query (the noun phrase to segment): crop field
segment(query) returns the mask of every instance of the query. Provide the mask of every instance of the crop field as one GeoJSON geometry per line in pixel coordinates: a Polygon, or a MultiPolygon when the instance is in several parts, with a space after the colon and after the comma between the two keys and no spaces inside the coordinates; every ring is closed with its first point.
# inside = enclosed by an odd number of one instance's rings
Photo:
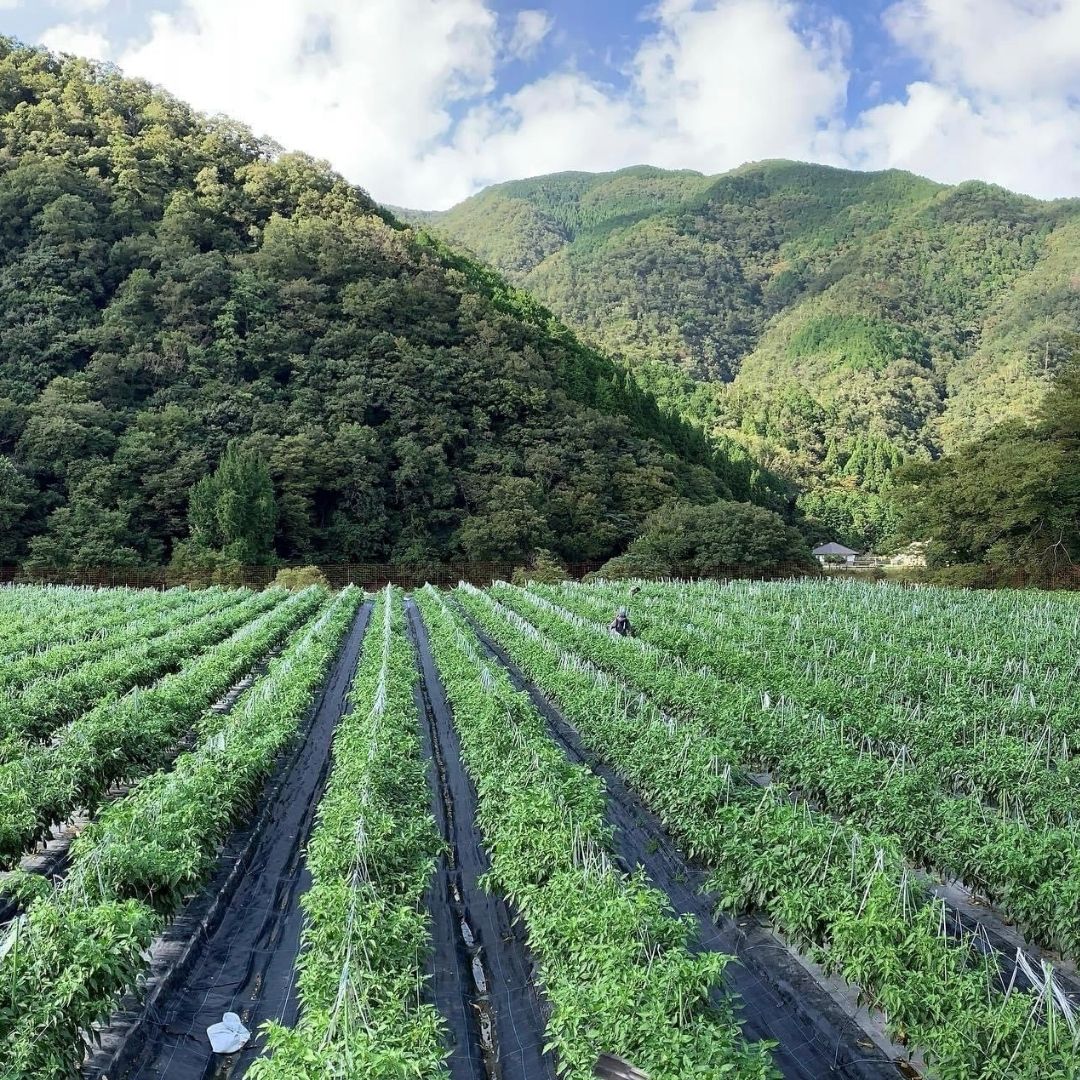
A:
{"type": "Polygon", "coordinates": [[[644,1076],[657,1080],[919,1076],[944,1080],[1080,1078],[1080,762],[1080,603],[1071,595],[920,589],[832,581],[463,585],[454,590],[138,591],[15,586],[0,589],[0,1071],[4,1080],[241,1077],[263,1080],[546,1080],[644,1076]],[[230,1053],[214,1053],[206,1029],[235,1012],[245,1033],[230,1053]],[[627,605],[635,633],[619,638],[607,628],[616,608],[627,605]]]}

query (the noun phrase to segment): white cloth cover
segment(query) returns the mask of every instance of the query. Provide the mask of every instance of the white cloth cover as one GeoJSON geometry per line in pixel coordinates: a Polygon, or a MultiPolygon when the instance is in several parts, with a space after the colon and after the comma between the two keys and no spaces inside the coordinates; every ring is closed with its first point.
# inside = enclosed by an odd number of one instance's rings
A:
{"type": "Polygon", "coordinates": [[[250,1037],[250,1032],[245,1028],[237,1014],[233,1012],[228,1012],[224,1014],[222,1022],[211,1026],[206,1030],[213,1052],[220,1054],[228,1054],[237,1052],[246,1044],[250,1037]]]}

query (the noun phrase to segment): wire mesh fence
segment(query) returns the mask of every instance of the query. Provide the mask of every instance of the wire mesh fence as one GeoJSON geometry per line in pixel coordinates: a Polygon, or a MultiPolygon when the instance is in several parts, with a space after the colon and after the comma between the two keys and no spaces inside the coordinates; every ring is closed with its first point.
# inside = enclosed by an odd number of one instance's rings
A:
{"type": "MultiPolygon", "coordinates": [[[[248,566],[231,569],[227,580],[215,579],[213,573],[193,571],[175,572],[168,568],[94,567],[0,567],[0,585],[16,583],[165,589],[181,585],[198,587],[218,583],[261,589],[272,584],[281,566],[248,566]]],[[[334,589],[354,584],[372,591],[388,584],[415,590],[427,583],[448,589],[462,580],[481,587],[497,580],[510,580],[519,564],[508,562],[451,561],[418,565],[374,563],[331,564],[316,567],[334,589]]],[[[704,568],[697,566],[676,567],[669,576],[681,578],[782,580],[796,578],[826,578],[836,580],[891,581],[911,585],[923,583],[919,573],[908,571],[895,576],[876,567],[825,569],[794,562],[767,570],[731,563],[704,568]]],[[[1019,568],[985,569],[976,580],[944,579],[939,583],[984,588],[1035,588],[1055,590],[1080,590],[1080,565],[1065,565],[1037,575],[1019,568]]],[[[565,566],[570,577],[579,580],[600,570],[602,562],[577,562],[565,566]]]]}
{"type": "MultiPolygon", "coordinates": [[[[166,589],[180,585],[203,586],[218,583],[261,589],[272,584],[281,566],[247,566],[230,569],[227,581],[218,578],[210,571],[172,571],[168,568],[93,567],[71,568],[39,567],[0,567],[0,585],[13,583],[166,589]]],[[[407,589],[419,588],[427,583],[448,589],[463,580],[480,587],[497,580],[510,580],[520,563],[503,562],[452,561],[417,565],[366,563],[320,565],[316,567],[334,589],[354,584],[372,591],[390,584],[407,589]]],[[[690,578],[731,579],[749,578],[780,579],[820,575],[820,571],[804,564],[790,564],[765,571],[747,566],[727,565],[708,568],[677,568],[672,576],[690,578]]],[[[570,578],[579,580],[599,570],[603,562],[573,562],[565,567],[570,578]]]]}

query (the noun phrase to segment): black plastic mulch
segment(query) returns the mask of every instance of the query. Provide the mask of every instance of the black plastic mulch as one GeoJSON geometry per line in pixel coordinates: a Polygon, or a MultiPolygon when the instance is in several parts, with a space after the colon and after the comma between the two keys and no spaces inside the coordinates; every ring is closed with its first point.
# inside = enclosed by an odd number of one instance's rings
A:
{"type": "Polygon", "coordinates": [[[447,843],[448,853],[441,859],[429,895],[434,953],[429,971],[432,1000],[446,1021],[450,1038],[448,1062],[453,1080],[478,1080],[487,1076],[506,1080],[545,1080],[554,1076],[552,1057],[543,1053],[545,1007],[534,987],[533,970],[521,927],[504,900],[479,888],[478,878],[490,868],[476,821],[476,793],[462,766],[459,740],[439,675],[431,655],[427,633],[414,601],[407,601],[409,626],[423,679],[418,691],[425,750],[432,762],[432,811],[447,843]]]}
{"type": "Polygon", "coordinates": [[[484,648],[508,673],[517,688],[525,691],[546,721],[552,736],[572,759],[584,764],[605,781],[608,815],[614,830],[615,853],[626,870],[643,867],[652,885],[666,894],[676,912],[693,916],[699,926],[698,948],[733,955],[739,959],[725,970],[725,986],[740,998],[739,1018],[748,1039],[776,1041],[773,1059],[785,1077],[795,1080],[821,1080],[824,1076],[880,1080],[902,1075],[895,1061],[884,1055],[775,936],[752,919],[735,921],[725,917],[713,921],[714,898],[700,891],[707,873],[687,862],[660,821],[608,765],[585,745],[574,728],[513,662],[507,653],[470,618],[484,648]]]}
{"type": "Polygon", "coordinates": [[[218,875],[166,931],[166,970],[151,972],[151,992],[145,1005],[114,1017],[103,1048],[84,1071],[84,1077],[135,1080],[194,1080],[206,1077],[240,1077],[263,1048],[258,1026],[270,1018],[290,1027],[297,1019],[299,1003],[294,987],[303,918],[299,900],[311,884],[303,853],[327,776],[335,727],[350,706],[348,699],[371,609],[370,602],[362,606],[345,640],[296,750],[285,760],[265,787],[258,821],[235,833],[224,849],[218,875]],[[205,1031],[228,1011],[237,1012],[254,1037],[237,1055],[214,1055],[205,1031]]]}

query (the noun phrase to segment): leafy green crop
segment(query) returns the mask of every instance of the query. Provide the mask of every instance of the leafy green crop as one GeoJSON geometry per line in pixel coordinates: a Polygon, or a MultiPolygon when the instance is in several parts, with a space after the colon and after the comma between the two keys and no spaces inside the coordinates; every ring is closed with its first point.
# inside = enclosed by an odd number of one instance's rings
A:
{"type": "Polygon", "coordinates": [[[424,898],[441,842],[430,812],[428,781],[420,743],[419,719],[413,690],[417,675],[413,651],[406,634],[400,593],[388,588],[378,598],[351,693],[352,711],[341,719],[334,741],[332,769],[306,853],[313,884],[303,898],[305,924],[298,988],[303,1007],[299,1024],[294,1029],[268,1024],[267,1046],[271,1056],[256,1062],[246,1074],[254,1080],[330,1080],[364,1076],[370,1080],[434,1080],[445,1076],[442,1020],[424,997],[424,961],[430,945],[424,898]]]}
{"type": "Polygon", "coordinates": [[[552,1006],[547,1035],[561,1074],[573,1080],[586,1080],[601,1052],[613,1052],[635,1062],[649,1074],[670,1080],[718,1074],[750,1078],[775,1076],[766,1045],[744,1042],[728,999],[714,1005],[709,996],[729,958],[713,952],[694,952],[691,948],[692,920],[673,916],[665,896],[651,887],[643,874],[623,875],[611,862],[602,785],[585,767],[571,764],[549,736],[544,723],[527,696],[514,690],[505,672],[481,659],[474,634],[430,586],[418,598],[461,741],[463,762],[478,791],[478,821],[491,862],[488,886],[501,892],[522,912],[545,996],[552,1006]]]}
{"type": "MultiPolygon", "coordinates": [[[[15,681],[8,665],[35,664],[48,665],[48,669],[77,662],[83,656],[78,650],[96,645],[104,646],[126,630],[131,623],[150,613],[160,613],[186,606],[197,595],[182,587],[162,593],[157,590],[108,589],[95,591],[81,590],[81,599],[59,609],[46,602],[37,609],[7,611],[7,605],[0,603],[0,611],[8,621],[7,634],[0,636],[0,657],[3,661],[3,686],[15,681]]],[[[34,592],[43,601],[48,601],[48,590],[38,587],[22,587],[15,591],[34,592]]],[[[29,681],[35,675],[19,671],[19,681],[29,681]]]]}
{"type": "Polygon", "coordinates": [[[240,591],[209,590],[206,596],[196,596],[178,611],[164,611],[159,618],[151,617],[130,628],[117,643],[105,638],[104,648],[94,648],[95,642],[86,643],[80,650],[87,662],[51,671],[40,659],[6,665],[5,696],[0,697],[0,731],[10,743],[12,737],[42,738],[92,705],[147,682],[178,666],[186,656],[204,645],[228,634],[235,628],[238,606],[251,595],[240,591]],[[28,686],[17,687],[24,672],[36,666],[44,668],[28,686]]]}
{"type": "MultiPolygon", "coordinates": [[[[592,590],[538,587],[529,592],[499,585],[494,598],[470,588],[458,593],[461,601],[555,700],[589,743],[616,766],[694,856],[715,872],[711,886],[727,911],[763,909],[792,940],[858,985],[871,1004],[883,1010],[896,1037],[924,1049],[936,1077],[1072,1076],[1080,1064],[1074,1032],[1044,995],[1000,992],[995,960],[942,933],[942,910],[912,874],[898,845],[852,804],[845,820],[833,820],[790,798],[780,783],[762,792],[751,785],[744,770],[757,764],[747,752],[754,734],[775,724],[775,710],[757,687],[744,687],[736,672],[721,680],[708,668],[688,665],[648,640],[655,625],[635,600],[639,639],[616,639],[601,626],[543,598],[540,593],[558,591],[562,600],[584,608],[594,604],[592,590]]],[[[838,770],[815,751],[814,732],[806,729],[776,733],[788,750],[773,779],[785,780],[787,763],[805,755],[809,767],[798,775],[796,790],[817,768],[830,778],[861,777],[858,759],[843,758],[838,770]]],[[[672,621],[656,628],[656,634],[677,635],[681,624],[672,621]]],[[[652,596],[667,592],[674,602],[681,587],[652,586],[652,596]]],[[[923,813],[922,803],[907,802],[908,813],[923,813]]],[[[897,790],[889,806],[905,806],[897,790]]],[[[715,638],[713,634],[697,629],[698,640],[715,638]]]]}
{"type": "Polygon", "coordinates": [[[283,591],[258,594],[229,610],[230,622],[218,630],[234,629],[232,636],[189,659],[182,669],[146,689],[134,691],[119,699],[108,698],[60,731],[50,745],[22,742],[9,743],[6,759],[0,766],[0,858],[11,863],[47,832],[51,822],[65,820],[79,805],[94,806],[113,783],[157,769],[184,731],[270,648],[320,603],[323,593],[314,589],[291,597],[283,591]]]}
{"type": "Polygon", "coordinates": [[[49,1080],[77,1076],[88,1028],[108,1013],[121,993],[132,986],[143,967],[143,952],[161,924],[161,916],[174,913],[188,893],[206,878],[216,861],[218,845],[245,814],[279,754],[293,739],[355,615],[362,594],[352,587],[325,604],[318,589],[319,611],[295,636],[264,677],[247,690],[226,718],[207,715],[200,745],[136,787],[131,794],[107,807],[73,845],[70,874],[50,896],[35,901],[9,932],[0,949],[0,1073],[8,1080],[49,1080]]]}
{"type": "MultiPolygon", "coordinates": [[[[1080,910],[1066,901],[1080,890],[1080,847],[1075,828],[1075,791],[1080,774],[1068,746],[1077,738],[1075,695],[1060,669],[1048,668],[1055,680],[1039,689],[1052,711],[1036,707],[1034,693],[1015,682],[1007,692],[987,690],[986,660],[976,665],[977,677],[962,676],[963,664],[949,663],[939,683],[924,652],[905,680],[892,657],[909,651],[896,643],[903,626],[894,610],[889,639],[876,639],[861,621],[854,633],[869,640],[862,669],[834,653],[828,665],[813,665],[814,621],[794,644],[791,625],[759,618],[753,650],[731,633],[740,591],[700,586],[685,600],[681,590],[645,589],[642,640],[658,647],[649,662],[661,671],[674,659],[701,670],[697,681],[712,694],[711,709],[722,710],[735,679],[744,701],[748,692],[767,704],[743,710],[740,759],[776,776],[825,807],[894,837],[915,863],[958,878],[993,900],[1035,940],[1075,955],[1080,951],[1080,910]]],[[[599,620],[620,592],[608,590],[609,602],[592,602],[587,594],[563,590],[559,599],[599,620]]],[[[1053,604],[1048,611],[1059,633],[1075,622],[1073,604],[1053,604]]],[[[987,620],[1011,612],[1005,603],[968,600],[968,618],[981,606],[987,620]]],[[[1056,642],[1040,657],[1073,665],[1065,639],[1056,642]]],[[[862,599],[863,589],[820,592],[835,607],[843,596],[862,599]]],[[[813,598],[823,586],[788,587],[792,596],[813,598]]],[[[776,609],[784,592],[779,587],[769,591],[776,609]]],[[[672,698],[664,704],[685,709],[694,705],[672,698]]],[[[1028,666],[1026,676],[1034,687],[1038,670],[1028,666]]],[[[923,595],[914,602],[920,615],[927,601],[923,595]]],[[[870,596],[888,597],[889,591],[873,590],[870,596]]]]}

